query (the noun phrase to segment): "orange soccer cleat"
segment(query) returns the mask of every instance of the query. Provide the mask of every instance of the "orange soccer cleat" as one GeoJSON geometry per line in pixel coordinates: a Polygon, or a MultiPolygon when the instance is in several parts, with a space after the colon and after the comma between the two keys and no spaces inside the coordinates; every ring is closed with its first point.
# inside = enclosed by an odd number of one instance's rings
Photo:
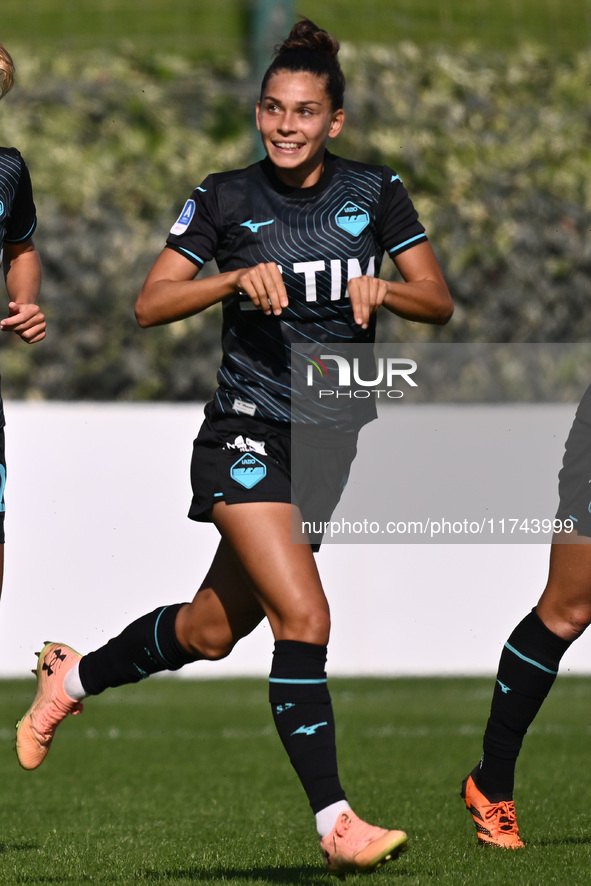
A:
{"type": "Polygon", "coordinates": [[[370,825],[360,819],[351,811],[340,813],[332,832],[321,840],[321,848],[329,871],[343,879],[346,872],[370,872],[381,867],[387,862],[395,858],[407,848],[407,835],[401,830],[388,830],[370,825]]]}
{"type": "Polygon", "coordinates": [[[79,714],[83,709],[83,705],[68,696],[63,687],[65,675],[82,657],[67,645],[56,643],[47,643],[38,655],[37,676],[37,691],[31,707],[17,724],[16,741],[16,750],[19,762],[24,769],[31,770],[37,768],[46,757],[58,725],[69,714],[79,714]]]}
{"type": "Polygon", "coordinates": [[[524,848],[524,844],[519,835],[514,804],[513,800],[504,800],[494,803],[490,802],[477,787],[471,773],[462,783],[461,795],[472,816],[476,828],[478,842],[484,845],[492,845],[512,849],[524,848]]]}

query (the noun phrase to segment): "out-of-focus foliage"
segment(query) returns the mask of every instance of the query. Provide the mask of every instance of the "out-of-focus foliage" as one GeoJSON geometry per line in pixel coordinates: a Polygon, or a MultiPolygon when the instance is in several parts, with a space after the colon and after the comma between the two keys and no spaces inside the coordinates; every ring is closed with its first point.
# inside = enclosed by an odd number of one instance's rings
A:
{"type": "Polygon", "coordinates": [[[42,302],[49,321],[47,341],[30,349],[15,341],[2,348],[3,390],[10,395],[65,399],[199,399],[212,392],[219,355],[219,311],[215,309],[177,325],[154,330],[140,331],[133,316],[133,304],[143,281],[185,199],[208,172],[248,164],[251,150],[252,92],[247,88],[245,67],[238,62],[232,70],[193,67],[182,56],[139,56],[127,45],[116,51],[63,55],[53,59],[29,58],[13,49],[15,59],[24,58],[18,68],[18,85],[0,107],[2,142],[16,145],[26,158],[33,180],[40,224],[35,239],[42,256],[44,271],[42,302]]]}
{"type": "MultiPolygon", "coordinates": [[[[589,236],[591,201],[591,111],[585,96],[591,77],[591,52],[561,62],[548,51],[526,46],[516,53],[488,54],[475,47],[456,54],[441,50],[427,55],[412,45],[401,45],[395,52],[369,48],[364,53],[345,47],[344,59],[350,82],[349,150],[374,161],[392,163],[402,175],[416,203],[443,266],[456,303],[455,317],[442,335],[446,341],[588,341],[591,336],[591,313],[586,309],[591,295],[591,240],[589,236]]],[[[382,324],[382,335],[429,336],[429,331],[394,323],[382,324]]]]}
{"type": "MultiPolygon", "coordinates": [[[[43,305],[50,323],[46,342],[30,348],[4,337],[1,358],[4,392],[13,396],[76,399],[198,399],[211,394],[219,352],[219,308],[189,320],[154,330],[139,330],[133,318],[134,299],[185,198],[207,173],[247,164],[251,159],[255,89],[241,60],[230,68],[196,67],[179,55],[140,55],[129,45],[113,50],[30,58],[17,47],[11,47],[18,65],[17,87],[0,105],[0,142],[18,146],[31,168],[40,221],[36,240],[44,262],[43,305]]],[[[381,340],[442,341],[585,341],[590,338],[591,248],[589,239],[591,134],[588,85],[591,80],[591,51],[561,61],[549,51],[526,47],[499,55],[479,48],[422,50],[408,43],[390,48],[343,45],[342,61],[348,80],[346,129],[333,148],[339,154],[393,166],[402,176],[428,230],[457,304],[453,320],[443,329],[412,324],[382,313],[381,340]]]]}

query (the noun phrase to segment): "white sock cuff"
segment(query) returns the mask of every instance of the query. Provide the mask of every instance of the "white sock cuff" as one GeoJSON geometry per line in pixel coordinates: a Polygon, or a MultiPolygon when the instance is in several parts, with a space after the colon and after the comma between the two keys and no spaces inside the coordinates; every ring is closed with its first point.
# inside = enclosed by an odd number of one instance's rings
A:
{"type": "Polygon", "coordinates": [[[79,674],[79,662],[77,662],[65,675],[63,684],[64,689],[68,696],[76,701],[80,701],[86,698],[87,694],[82,685],[79,674]]]}
{"type": "Polygon", "coordinates": [[[334,803],[328,806],[316,813],[316,825],[318,833],[321,838],[327,837],[333,829],[339,815],[343,812],[351,810],[350,804],[345,799],[334,803]]]}

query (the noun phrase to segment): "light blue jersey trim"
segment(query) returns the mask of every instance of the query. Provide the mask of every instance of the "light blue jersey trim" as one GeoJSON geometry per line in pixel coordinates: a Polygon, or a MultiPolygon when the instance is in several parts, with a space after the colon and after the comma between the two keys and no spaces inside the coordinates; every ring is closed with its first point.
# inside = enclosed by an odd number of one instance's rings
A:
{"type": "Polygon", "coordinates": [[[18,244],[23,242],[27,240],[33,233],[36,227],[37,223],[37,219],[36,218],[29,230],[25,235],[21,237],[16,240],[5,238],[5,242],[9,244],[18,244]]]}
{"type": "Polygon", "coordinates": [[[526,662],[533,665],[543,671],[549,674],[557,675],[558,671],[551,670],[533,659],[529,658],[522,654],[508,643],[506,643],[505,647],[521,659],[526,662]]]}
{"type": "Polygon", "coordinates": [[[388,251],[393,252],[402,248],[420,239],[426,239],[426,236],[423,232],[399,244],[388,251]]]}
{"type": "Polygon", "coordinates": [[[163,654],[159,643],[157,634],[159,622],[163,614],[168,607],[163,607],[157,618],[154,630],[154,638],[157,650],[163,662],[170,664],[166,658],[163,654]]]}
{"type": "Polygon", "coordinates": [[[202,264],[205,264],[204,260],[194,253],[182,247],[178,247],[180,251],[184,252],[186,254],[202,264]]]}
{"type": "Polygon", "coordinates": [[[276,678],[270,677],[269,680],[270,683],[292,684],[298,684],[302,685],[307,684],[320,684],[327,683],[327,678],[321,679],[290,679],[276,678]]]}

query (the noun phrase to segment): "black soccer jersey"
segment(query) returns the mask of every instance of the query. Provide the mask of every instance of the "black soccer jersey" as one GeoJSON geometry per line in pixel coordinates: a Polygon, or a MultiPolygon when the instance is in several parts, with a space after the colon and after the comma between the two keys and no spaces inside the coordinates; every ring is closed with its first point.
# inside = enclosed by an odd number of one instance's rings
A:
{"type": "MultiPolygon", "coordinates": [[[[0,265],[2,261],[4,243],[18,243],[24,241],[33,234],[36,226],[36,209],[34,204],[30,177],[28,169],[22,157],[16,148],[0,147],[0,265]]],[[[0,427],[4,427],[5,421],[1,396],[0,399],[0,427]]]]}
{"type": "Polygon", "coordinates": [[[375,315],[367,330],[355,324],[347,292],[348,279],[364,275],[378,276],[385,250],[393,257],[428,238],[398,175],[387,167],[371,166],[335,157],[327,152],[324,172],[316,185],[308,188],[290,188],[278,179],[268,158],[242,170],[208,176],[186,203],[167,240],[167,245],[200,266],[214,258],[221,272],[273,262],[280,266],[290,302],[280,316],[268,315],[254,308],[248,296],[234,295],[223,300],[222,360],[214,402],[215,410],[223,413],[244,412],[264,420],[304,422],[318,420],[293,409],[290,396],[290,347],[292,343],[370,343],[375,337],[375,315]]]}
{"type": "Polygon", "coordinates": [[[27,166],[16,148],[0,148],[0,257],[4,243],[18,243],[24,241],[33,234],[36,226],[36,209],[34,204],[30,177],[27,166]]]}

